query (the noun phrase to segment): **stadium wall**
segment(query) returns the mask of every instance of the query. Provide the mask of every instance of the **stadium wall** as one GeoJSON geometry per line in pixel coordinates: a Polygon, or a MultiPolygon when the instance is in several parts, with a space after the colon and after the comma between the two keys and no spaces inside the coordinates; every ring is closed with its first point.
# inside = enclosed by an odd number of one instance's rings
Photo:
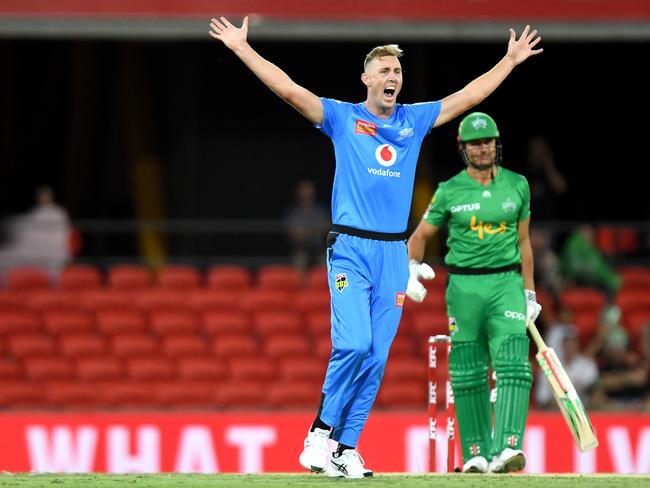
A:
{"type": "MultiPolygon", "coordinates": [[[[125,413],[7,413],[0,415],[0,429],[3,433],[3,441],[0,445],[0,472],[108,472],[117,473],[196,472],[201,473],[234,472],[250,473],[299,471],[297,452],[303,441],[305,427],[312,419],[312,414],[303,412],[209,413],[205,412],[155,413],[141,411],[125,413]]],[[[524,445],[528,458],[527,473],[562,472],[587,473],[650,473],[650,419],[648,415],[629,413],[593,413],[591,418],[599,436],[600,447],[588,453],[580,453],[576,448],[560,413],[530,412],[524,445]]],[[[359,447],[369,465],[379,472],[422,472],[427,469],[428,431],[425,412],[392,413],[376,412],[371,415],[359,447]],[[392,449],[385,449],[389,440],[392,449]]],[[[447,456],[442,450],[437,456],[447,456]]]]}

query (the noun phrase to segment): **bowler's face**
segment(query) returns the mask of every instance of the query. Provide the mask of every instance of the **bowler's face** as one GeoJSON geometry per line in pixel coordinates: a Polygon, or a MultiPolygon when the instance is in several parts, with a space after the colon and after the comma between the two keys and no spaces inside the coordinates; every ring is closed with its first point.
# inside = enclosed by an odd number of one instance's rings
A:
{"type": "Polygon", "coordinates": [[[364,81],[368,89],[368,98],[374,104],[384,109],[390,109],[395,105],[397,96],[401,90],[402,84],[402,70],[401,65],[397,57],[393,56],[383,56],[372,60],[366,67],[364,81]]]}

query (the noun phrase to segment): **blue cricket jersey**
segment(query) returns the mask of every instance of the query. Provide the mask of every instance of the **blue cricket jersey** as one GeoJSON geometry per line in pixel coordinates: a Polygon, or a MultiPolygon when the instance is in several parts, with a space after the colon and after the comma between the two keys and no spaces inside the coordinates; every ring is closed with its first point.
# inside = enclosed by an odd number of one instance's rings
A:
{"type": "Polygon", "coordinates": [[[416,167],[422,140],[430,131],[440,112],[441,101],[412,104],[396,104],[393,114],[386,120],[380,119],[367,110],[364,103],[355,104],[322,98],[324,117],[323,123],[316,126],[334,142],[336,165],[332,196],[332,223],[375,232],[398,233],[406,231],[411,203],[416,167]]]}

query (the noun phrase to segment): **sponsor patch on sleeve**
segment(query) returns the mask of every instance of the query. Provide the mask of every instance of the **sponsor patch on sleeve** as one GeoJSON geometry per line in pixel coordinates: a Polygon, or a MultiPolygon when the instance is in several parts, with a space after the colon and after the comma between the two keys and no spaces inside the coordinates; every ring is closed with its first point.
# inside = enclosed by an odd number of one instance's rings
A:
{"type": "Polygon", "coordinates": [[[396,295],[396,307],[403,307],[405,300],[405,296],[406,296],[405,292],[397,292],[396,295]]]}

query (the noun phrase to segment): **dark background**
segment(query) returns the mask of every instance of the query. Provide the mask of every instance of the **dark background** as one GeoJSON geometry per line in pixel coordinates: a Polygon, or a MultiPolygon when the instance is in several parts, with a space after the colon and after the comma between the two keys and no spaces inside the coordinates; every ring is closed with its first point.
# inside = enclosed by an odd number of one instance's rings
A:
{"type": "MultiPolygon", "coordinates": [[[[320,199],[328,205],[334,168],[331,142],[296,112],[265,88],[231,52],[218,42],[151,42],[3,40],[0,44],[3,74],[0,78],[0,159],[3,168],[0,183],[0,207],[3,217],[27,209],[33,202],[33,189],[39,184],[50,184],[73,219],[134,219],[136,198],[131,169],[138,158],[151,157],[161,166],[165,219],[280,218],[292,199],[292,187],[301,177],[316,180],[320,199]]],[[[647,78],[640,75],[640,67],[647,59],[648,43],[565,43],[541,41],[546,52],[525,62],[477,109],[492,114],[500,128],[504,150],[504,166],[525,173],[526,141],[534,134],[543,134],[553,146],[558,167],[568,179],[569,190],[552,219],[562,221],[620,221],[649,219],[650,209],[645,192],[648,157],[644,142],[647,108],[647,78]]],[[[315,94],[354,102],[364,100],[366,93],[360,79],[363,58],[370,49],[391,39],[370,39],[364,42],[251,42],[258,51],[315,94]]],[[[506,42],[399,43],[403,49],[404,87],[398,101],[403,103],[442,99],[492,67],[506,52],[506,42]]],[[[435,130],[425,141],[419,162],[434,181],[444,180],[463,168],[453,143],[459,119],[435,130]]]]}

